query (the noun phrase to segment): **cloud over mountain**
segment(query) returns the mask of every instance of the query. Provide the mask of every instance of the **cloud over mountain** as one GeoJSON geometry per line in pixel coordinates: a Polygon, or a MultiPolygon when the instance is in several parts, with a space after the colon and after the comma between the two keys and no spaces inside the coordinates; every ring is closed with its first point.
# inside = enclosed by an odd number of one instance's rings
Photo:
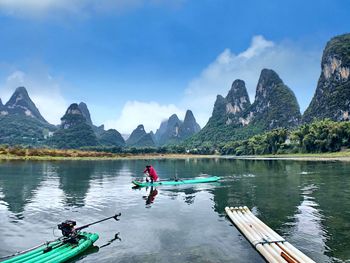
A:
{"type": "Polygon", "coordinates": [[[296,94],[300,102],[301,109],[305,110],[308,102],[305,103],[301,98],[306,96],[311,99],[312,94],[316,84],[320,66],[321,50],[310,50],[297,43],[287,42],[273,42],[268,40],[263,36],[258,35],[252,38],[250,46],[245,50],[235,55],[230,49],[225,49],[213,62],[203,69],[201,73],[191,81],[189,83],[184,96],[183,104],[193,110],[200,125],[205,125],[211,113],[214,102],[217,94],[226,94],[234,79],[241,79],[245,81],[250,98],[253,103],[256,86],[260,73],[263,68],[270,68],[277,71],[285,82],[296,94]]]}
{"type": "Polygon", "coordinates": [[[179,108],[173,104],[163,105],[156,102],[147,102],[133,101],[129,101],[124,104],[121,114],[118,119],[114,120],[110,120],[105,123],[106,128],[115,128],[122,133],[130,133],[134,128],[142,123],[147,131],[153,130],[154,132],[158,128],[160,123],[174,113],[183,118],[185,111],[179,108]]]}

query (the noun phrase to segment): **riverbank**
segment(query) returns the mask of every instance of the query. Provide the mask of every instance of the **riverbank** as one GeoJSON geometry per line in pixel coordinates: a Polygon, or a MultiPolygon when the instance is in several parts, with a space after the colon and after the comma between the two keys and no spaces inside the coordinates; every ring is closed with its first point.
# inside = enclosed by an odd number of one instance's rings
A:
{"type": "Polygon", "coordinates": [[[53,161],[76,160],[89,160],[93,161],[104,160],[141,160],[164,159],[184,159],[207,158],[211,158],[219,156],[205,155],[179,154],[136,154],[138,155],[132,154],[115,154],[106,156],[102,155],[98,156],[87,156],[89,155],[83,156],[79,155],[65,156],[55,156],[43,155],[39,156],[31,155],[22,155],[22,156],[11,154],[0,154],[0,161],[13,160],[22,160],[45,161],[53,161]]]}
{"type": "Polygon", "coordinates": [[[116,153],[92,151],[72,150],[44,149],[34,149],[12,148],[0,148],[0,160],[35,160],[39,161],[82,160],[109,160],[132,159],[138,160],[167,159],[179,159],[219,158],[228,159],[251,160],[278,160],[323,161],[350,161],[350,151],[345,151],[328,153],[290,154],[260,155],[245,156],[219,155],[202,155],[178,153],[142,153],[144,154],[136,153],[116,153]]]}
{"type": "Polygon", "coordinates": [[[293,154],[280,154],[270,155],[248,156],[225,156],[225,158],[232,159],[258,160],[292,160],[299,161],[297,160],[304,161],[344,161],[349,162],[350,160],[350,152],[348,151],[340,151],[342,152],[323,153],[293,154]]]}

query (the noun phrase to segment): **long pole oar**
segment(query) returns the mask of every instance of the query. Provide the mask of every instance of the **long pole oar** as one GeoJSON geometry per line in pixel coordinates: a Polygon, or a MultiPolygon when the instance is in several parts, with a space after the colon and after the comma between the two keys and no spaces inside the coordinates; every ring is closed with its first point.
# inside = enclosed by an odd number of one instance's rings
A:
{"type": "Polygon", "coordinates": [[[112,216],[99,220],[95,222],[84,225],[74,229],[76,230],[74,231],[79,231],[86,228],[91,227],[89,226],[94,225],[102,222],[113,218],[114,219],[117,221],[119,221],[118,217],[121,216],[121,213],[117,214],[116,214],[112,216]]]}

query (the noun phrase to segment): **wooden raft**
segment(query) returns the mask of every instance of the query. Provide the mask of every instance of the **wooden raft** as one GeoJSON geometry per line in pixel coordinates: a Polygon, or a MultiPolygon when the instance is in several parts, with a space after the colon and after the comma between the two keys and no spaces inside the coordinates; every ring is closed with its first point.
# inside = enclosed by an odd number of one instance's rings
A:
{"type": "Polygon", "coordinates": [[[267,262],[276,263],[316,263],[285,240],[279,235],[260,220],[246,207],[226,207],[225,210],[228,216],[254,247],[265,258],[267,262]]]}

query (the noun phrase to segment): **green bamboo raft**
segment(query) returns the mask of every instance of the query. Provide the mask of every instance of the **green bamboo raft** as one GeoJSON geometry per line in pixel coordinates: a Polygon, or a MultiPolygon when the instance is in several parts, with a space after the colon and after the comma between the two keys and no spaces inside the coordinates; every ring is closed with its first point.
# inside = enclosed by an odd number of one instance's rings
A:
{"type": "Polygon", "coordinates": [[[165,185],[163,186],[176,185],[189,184],[206,183],[215,182],[221,179],[219,178],[221,177],[213,176],[211,177],[199,178],[189,179],[179,180],[181,179],[175,180],[171,180],[157,181],[152,183],[150,182],[142,182],[135,180],[132,181],[132,183],[136,186],[141,187],[154,186],[158,186],[165,185]]]}
{"type": "Polygon", "coordinates": [[[39,247],[35,249],[22,254],[20,254],[2,262],[4,263],[19,263],[23,262],[30,263],[51,263],[55,262],[56,263],[65,262],[70,259],[80,254],[87,249],[93,245],[93,244],[99,237],[97,233],[80,232],[78,236],[78,243],[73,244],[71,243],[67,243],[62,240],[54,241],[48,245],[44,245],[39,247]]]}

